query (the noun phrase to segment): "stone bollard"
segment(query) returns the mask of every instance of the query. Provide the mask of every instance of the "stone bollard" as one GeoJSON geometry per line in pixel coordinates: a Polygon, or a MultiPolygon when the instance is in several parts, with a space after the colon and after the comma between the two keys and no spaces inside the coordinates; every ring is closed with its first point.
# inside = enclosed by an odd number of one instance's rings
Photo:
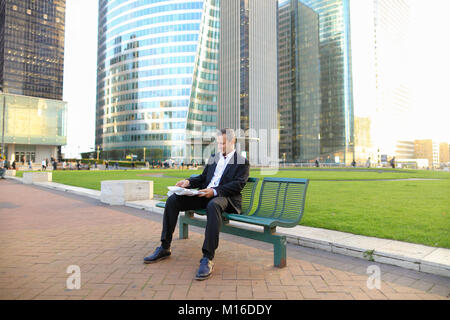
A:
{"type": "Polygon", "coordinates": [[[26,172],[23,174],[23,178],[22,180],[24,184],[32,184],[36,182],[51,182],[52,180],[52,173],[50,172],[26,172]]]}
{"type": "Polygon", "coordinates": [[[153,181],[141,180],[110,180],[106,181],[101,181],[101,196],[100,198],[101,202],[106,203],[112,205],[124,205],[126,201],[150,200],[153,199],[153,181]]]}

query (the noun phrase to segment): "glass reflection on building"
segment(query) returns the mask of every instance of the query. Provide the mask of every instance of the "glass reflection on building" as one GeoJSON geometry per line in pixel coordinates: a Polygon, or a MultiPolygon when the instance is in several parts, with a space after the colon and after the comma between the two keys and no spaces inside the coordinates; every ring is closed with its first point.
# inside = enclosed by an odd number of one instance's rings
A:
{"type": "Polygon", "coordinates": [[[6,154],[9,161],[22,161],[24,156],[26,161],[39,162],[46,158],[57,157],[57,147],[66,144],[67,140],[67,103],[63,101],[8,94],[0,94],[0,125],[5,127],[1,127],[2,139],[5,144],[6,154]],[[3,120],[3,113],[5,117],[3,120]]]}
{"type": "Polygon", "coordinates": [[[291,0],[281,4],[278,10],[278,46],[279,68],[279,114],[280,136],[280,158],[285,162],[306,162],[314,160],[320,156],[320,146],[319,142],[321,101],[320,86],[319,27],[318,14],[314,11],[297,0],[291,0]]]}
{"type": "Polygon", "coordinates": [[[65,4],[65,0],[45,0],[41,1],[27,0],[1,0],[0,5],[0,90],[6,93],[62,100],[63,87],[65,4]]]}
{"type": "Polygon", "coordinates": [[[354,156],[354,133],[353,110],[352,67],[351,60],[350,17],[349,0],[299,0],[319,14],[319,23],[321,90],[320,138],[320,159],[324,162],[334,162],[350,164],[354,156]]]}
{"type": "Polygon", "coordinates": [[[187,122],[187,139],[186,160],[201,163],[212,144],[214,144],[214,138],[217,127],[218,74],[220,15],[220,0],[209,0],[204,2],[202,26],[199,36],[199,41],[200,45],[196,56],[190,100],[187,122]]]}
{"type": "Polygon", "coordinates": [[[410,53],[409,43],[410,5],[408,0],[391,1],[387,0],[374,0],[370,1],[351,1],[352,56],[354,97],[355,137],[355,160],[359,163],[364,163],[369,157],[378,165],[383,164],[382,159],[395,156],[399,159],[405,159],[403,152],[397,153],[397,145],[403,141],[413,140],[415,128],[410,128],[412,109],[410,86],[410,81],[414,67],[409,59],[410,53]]]}
{"type": "Polygon", "coordinates": [[[188,138],[188,130],[197,130],[212,129],[215,122],[217,79],[215,59],[217,54],[217,37],[218,28],[216,8],[218,1],[171,1],[165,0],[129,1],[99,0],[99,16],[96,133],[96,145],[100,145],[103,150],[132,149],[144,148],[148,150],[159,149],[164,159],[171,158],[181,161],[185,159],[187,152],[186,142],[188,138]]]}

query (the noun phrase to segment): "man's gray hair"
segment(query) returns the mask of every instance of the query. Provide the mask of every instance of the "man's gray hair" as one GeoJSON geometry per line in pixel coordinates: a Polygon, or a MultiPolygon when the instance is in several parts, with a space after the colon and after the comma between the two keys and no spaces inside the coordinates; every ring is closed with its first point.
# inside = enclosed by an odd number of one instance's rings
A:
{"type": "Polygon", "coordinates": [[[234,130],[230,128],[223,128],[225,129],[220,129],[218,132],[218,136],[221,135],[226,135],[226,140],[232,142],[236,143],[236,136],[234,130]]]}

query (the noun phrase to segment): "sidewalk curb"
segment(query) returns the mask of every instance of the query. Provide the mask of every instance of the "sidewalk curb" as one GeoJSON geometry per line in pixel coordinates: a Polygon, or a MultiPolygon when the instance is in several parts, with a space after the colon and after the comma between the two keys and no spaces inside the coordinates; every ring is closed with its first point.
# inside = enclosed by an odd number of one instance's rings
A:
{"type": "MultiPolygon", "coordinates": [[[[412,270],[441,276],[450,277],[450,249],[433,247],[393,240],[362,236],[338,231],[302,226],[300,225],[293,228],[277,228],[278,234],[285,235],[288,243],[300,246],[321,250],[371,261],[378,263],[388,264],[412,270]]],[[[95,199],[100,200],[100,191],[77,187],[70,186],[52,182],[33,183],[38,186],[89,197],[95,199]]],[[[124,202],[126,206],[163,215],[163,209],[155,207],[156,203],[160,200],[147,200],[141,201],[124,202]]],[[[260,227],[234,221],[229,222],[233,225],[252,230],[263,230],[260,227]]],[[[17,177],[5,177],[5,178],[22,182],[22,179],[17,177]]],[[[201,219],[207,219],[204,217],[198,217],[201,219]]]]}

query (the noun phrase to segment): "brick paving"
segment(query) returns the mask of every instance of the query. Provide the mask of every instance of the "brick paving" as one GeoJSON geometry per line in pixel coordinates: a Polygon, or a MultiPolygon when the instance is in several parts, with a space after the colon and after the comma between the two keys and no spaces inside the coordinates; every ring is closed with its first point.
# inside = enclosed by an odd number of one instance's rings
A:
{"type": "Polygon", "coordinates": [[[142,259],[159,245],[162,216],[127,207],[114,207],[103,205],[97,200],[32,186],[26,186],[14,181],[1,180],[0,188],[0,299],[175,299],[180,300],[197,299],[384,299],[450,299],[450,279],[303,247],[288,245],[288,266],[282,269],[274,268],[272,245],[221,233],[219,249],[216,253],[214,273],[209,280],[199,282],[193,279],[201,257],[201,248],[203,240],[203,229],[191,227],[189,240],[179,240],[176,233],[174,237],[171,257],[156,264],[144,265],[142,259]],[[66,281],[69,275],[66,271],[69,265],[78,265],[81,271],[81,289],[67,290],[66,281]],[[366,268],[373,264],[379,266],[381,271],[381,289],[368,289],[366,268]]]}

